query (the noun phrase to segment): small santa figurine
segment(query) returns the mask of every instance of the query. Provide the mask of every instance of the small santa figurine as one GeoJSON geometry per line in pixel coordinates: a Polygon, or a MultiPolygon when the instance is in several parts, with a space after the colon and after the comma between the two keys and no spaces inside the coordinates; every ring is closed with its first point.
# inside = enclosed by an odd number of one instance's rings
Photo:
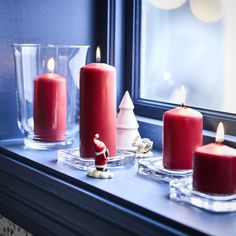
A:
{"type": "Polygon", "coordinates": [[[109,158],[109,152],[106,146],[102,141],[98,140],[99,136],[99,134],[96,134],[94,137],[93,142],[95,153],[95,166],[97,170],[102,171],[107,171],[107,161],[109,158]]]}
{"type": "Polygon", "coordinates": [[[108,170],[107,169],[107,162],[109,159],[109,152],[106,146],[103,142],[98,139],[99,137],[98,133],[97,135],[96,133],[93,139],[93,143],[95,154],[95,168],[90,169],[88,172],[88,176],[96,178],[104,179],[111,178],[113,177],[113,173],[112,173],[108,170]]]}

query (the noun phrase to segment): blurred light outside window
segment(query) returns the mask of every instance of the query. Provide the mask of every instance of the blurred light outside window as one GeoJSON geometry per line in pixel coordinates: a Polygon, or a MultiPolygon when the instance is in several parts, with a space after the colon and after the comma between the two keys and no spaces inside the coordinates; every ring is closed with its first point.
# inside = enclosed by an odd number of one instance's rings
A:
{"type": "Polygon", "coordinates": [[[236,16],[235,12],[236,8],[236,0],[142,0],[141,19],[141,65],[140,98],[170,103],[178,103],[181,86],[185,86],[187,94],[186,104],[190,106],[219,111],[232,113],[236,113],[236,16]]]}

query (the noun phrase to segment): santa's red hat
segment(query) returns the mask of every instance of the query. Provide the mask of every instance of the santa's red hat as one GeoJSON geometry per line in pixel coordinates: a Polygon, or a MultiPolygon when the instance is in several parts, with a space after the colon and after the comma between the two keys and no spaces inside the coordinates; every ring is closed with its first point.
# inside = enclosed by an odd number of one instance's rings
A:
{"type": "Polygon", "coordinates": [[[98,140],[99,136],[98,134],[95,134],[93,141],[95,152],[102,152],[106,146],[105,145],[102,141],[98,140]]]}

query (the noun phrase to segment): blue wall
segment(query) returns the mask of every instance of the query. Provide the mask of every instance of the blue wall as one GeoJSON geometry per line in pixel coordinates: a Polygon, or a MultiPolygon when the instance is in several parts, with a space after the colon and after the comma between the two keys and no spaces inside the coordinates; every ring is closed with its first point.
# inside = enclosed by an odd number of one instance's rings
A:
{"type": "Polygon", "coordinates": [[[9,0],[0,1],[0,139],[12,138],[22,136],[17,125],[17,113],[15,91],[15,74],[14,61],[11,46],[14,43],[42,43],[65,44],[82,44],[91,45],[89,56],[90,62],[94,56],[94,49],[98,42],[98,38],[102,38],[104,31],[104,25],[100,32],[98,27],[100,16],[96,9],[97,0],[9,0]]]}

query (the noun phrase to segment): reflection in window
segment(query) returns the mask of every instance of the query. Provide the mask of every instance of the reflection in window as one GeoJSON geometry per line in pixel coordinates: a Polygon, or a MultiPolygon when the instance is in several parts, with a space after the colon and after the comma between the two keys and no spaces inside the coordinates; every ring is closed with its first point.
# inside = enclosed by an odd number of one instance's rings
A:
{"type": "Polygon", "coordinates": [[[236,97],[236,25],[235,27],[236,18],[234,11],[236,4],[235,0],[144,0],[142,2],[141,35],[141,79],[140,98],[172,103],[178,103],[178,96],[181,86],[184,85],[187,91],[187,95],[186,104],[192,106],[215,110],[224,111],[232,113],[236,113],[236,105],[234,101],[236,97]]]}

